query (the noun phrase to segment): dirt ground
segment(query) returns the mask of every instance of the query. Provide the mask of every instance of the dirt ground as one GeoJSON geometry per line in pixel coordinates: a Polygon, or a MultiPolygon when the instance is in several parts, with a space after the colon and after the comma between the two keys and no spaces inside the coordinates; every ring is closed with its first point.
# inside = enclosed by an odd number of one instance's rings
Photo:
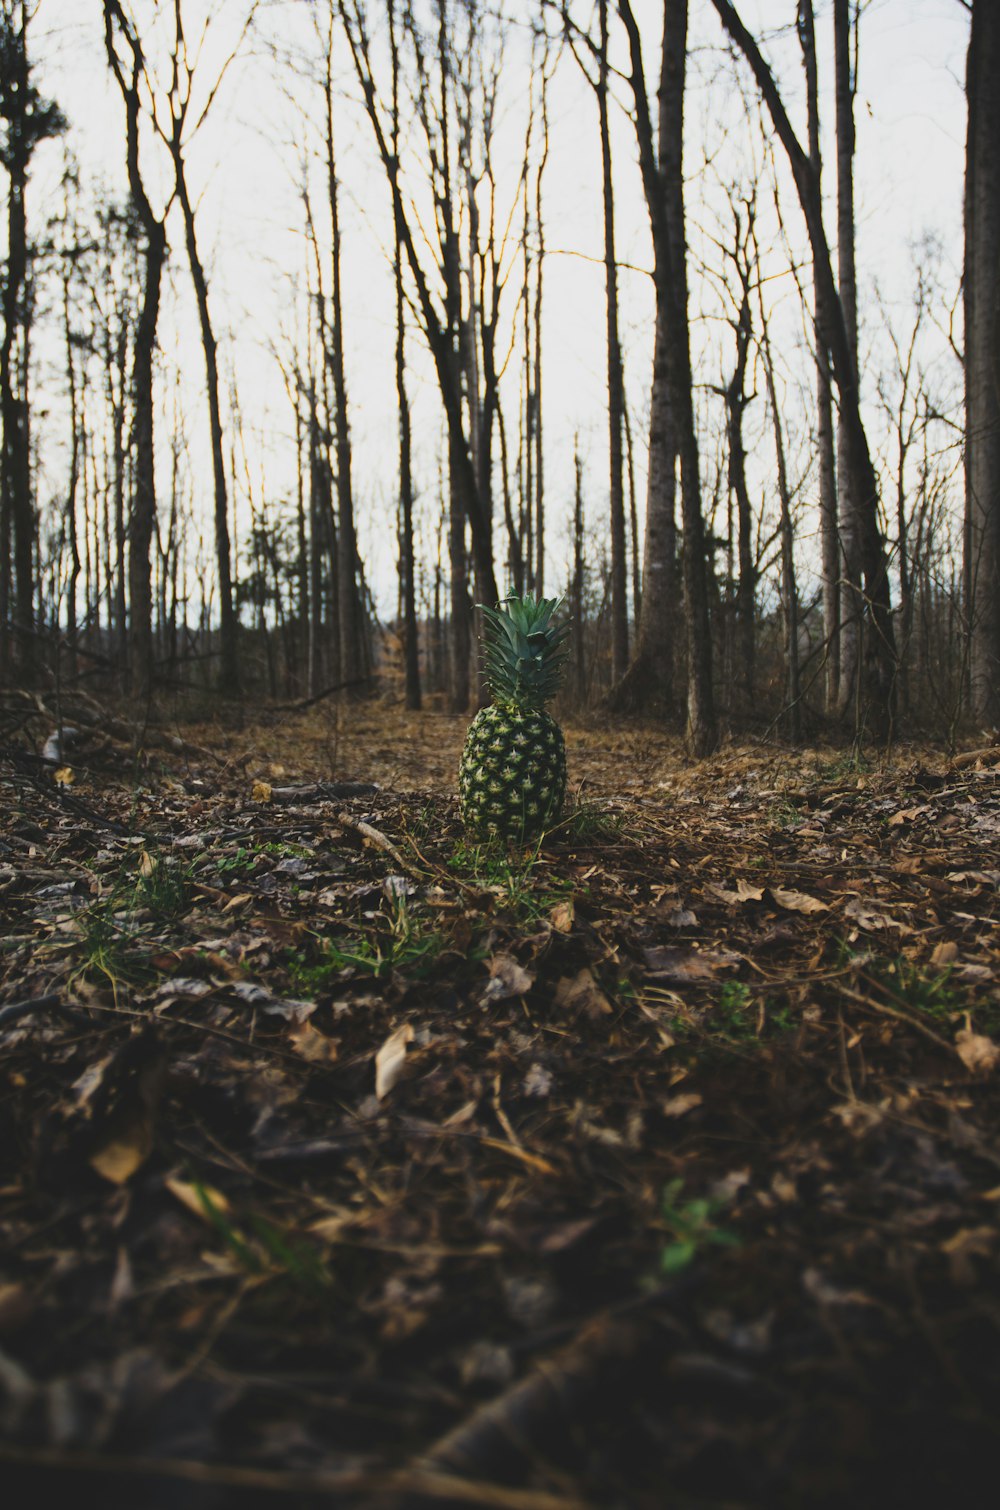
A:
{"type": "Polygon", "coordinates": [[[733,747],[698,765],[655,729],[569,724],[570,797],[563,822],[530,852],[477,846],[462,833],[453,786],[466,720],[373,704],[148,731],[134,748],[112,724],[42,760],[45,727],[27,721],[0,751],[0,1443],[7,1505],[60,1494],[106,1507],[494,1506],[509,1509],[992,1505],[1000,1429],[1000,1143],[1000,748],[956,757],[910,748],[879,758],[765,745],[733,747]]]}

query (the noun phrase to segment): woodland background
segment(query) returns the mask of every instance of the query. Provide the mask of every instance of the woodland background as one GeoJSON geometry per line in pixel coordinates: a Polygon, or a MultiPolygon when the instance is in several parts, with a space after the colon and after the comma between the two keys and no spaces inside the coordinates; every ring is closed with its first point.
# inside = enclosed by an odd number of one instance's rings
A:
{"type": "MultiPolygon", "coordinates": [[[[412,709],[430,694],[456,711],[475,700],[474,605],[510,588],[565,594],[577,633],[567,703],[652,713],[686,729],[690,748],[706,753],[724,728],[804,733],[991,728],[998,716],[1000,454],[993,330],[1000,217],[1000,111],[987,87],[1000,46],[993,7],[955,3],[941,27],[969,12],[964,269],[948,253],[960,198],[929,208],[927,237],[899,254],[906,271],[887,293],[869,275],[853,209],[859,81],[871,4],[765,6],[752,32],[728,0],[689,5],[409,3],[95,3],[67,23],[56,3],[4,1],[0,23],[2,162],[8,180],[0,385],[0,675],[8,686],[313,697],[331,687],[397,686],[412,709]],[[298,261],[271,269],[274,300],[251,299],[255,359],[216,314],[255,256],[217,258],[213,196],[228,207],[236,174],[266,195],[280,157],[298,261]],[[567,256],[562,234],[587,196],[599,242],[585,306],[578,298],[569,319],[592,334],[602,374],[595,385],[547,319],[589,255],[567,256]],[[47,82],[70,66],[100,100],[103,167],[75,153],[79,129],[47,82]],[[568,179],[557,148],[568,118],[590,172],[568,179]],[[382,364],[346,336],[358,311],[381,336],[382,364]],[[269,97],[284,101],[283,138],[263,118],[269,97]],[[279,376],[281,412],[259,396],[279,376]],[[588,412],[566,407],[578,385],[588,412]]],[[[877,110],[880,79],[870,78],[862,102],[877,110]]]]}

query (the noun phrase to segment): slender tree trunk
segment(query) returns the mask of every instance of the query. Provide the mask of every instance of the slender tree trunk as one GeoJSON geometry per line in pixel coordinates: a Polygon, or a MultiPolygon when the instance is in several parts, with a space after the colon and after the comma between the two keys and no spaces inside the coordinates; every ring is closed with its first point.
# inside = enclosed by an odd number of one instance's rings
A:
{"type": "Polygon", "coordinates": [[[207,282],[197,243],[195,217],[187,186],[179,130],[175,129],[171,145],[175,172],[177,196],[182,211],[188,260],[196,298],[205,366],[213,473],[215,542],[219,592],[220,630],[220,686],[227,693],[235,695],[239,690],[237,623],[234,609],[227,491],[224,460],[217,348],[209,307],[207,282]]]}
{"type": "MultiPolygon", "coordinates": [[[[651,221],[654,249],[654,277],[657,301],[657,355],[663,357],[672,434],[680,466],[682,519],[684,532],[683,573],[686,630],[687,702],[687,741],[694,755],[704,756],[717,746],[718,731],[713,684],[713,666],[704,521],[702,512],[699,457],[692,392],[683,189],[683,117],[688,11],[687,0],[664,0],[658,159],[654,155],[651,123],[642,65],[641,40],[629,0],[619,0],[619,8],[628,36],[630,56],[630,84],[635,105],[635,121],[644,188],[651,221]],[[664,320],[661,346],[660,315],[664,320]]],[[[669,590],[668,582],[646,580],[643,594],[644,612],[653,587],[669,590]]],[[[658,519],[647,521],[647,555],[650,528],[658,519]]],[[[650,405],[656,410],[657,396],[654,390],[650,405]]]]}
{"type": "Polygon", "coordinates": [[[339,207],[339,186],[336,168],[333,116],[332,24],[326,64],[326,162],[332,238],[332,303],[331,358],[334,395],[334,423],[338,525],[340,680],[345,683],[364,680],[362,605],[360,591],[360,565],[357,542],[352,480],[352,463],[344,343],[342,283],[342,241],[339,207]]]}
{"type": "Polygon", "coordinates": [[[728,479],[731,496],[736,500],[739,575],[736,597],[740,698],[745,713],[752,711],[754,704],[756,669],[756,594],[757,576],[753,545],[753,519],[746,474],[746,461],[743,437],[743,415],[748,403],[745,385],[751,326],[749,284],[745,280],[736,326],[736,364],[733,376],[725,392],[728,422],[728,479]]]}
{"type": "Polygon", "coordinates": [[[856,496],[861,502],[860,519],[865,611],[869,628],[871,676],[862,713],[875,737],[886,737],[891,730],[895,694],[896,652],[889,586],[888,558],[878,518],[878,484],[860,411],[856,360],[852,356],[850,337],[833,272],[822,216],[822,203],[813,165],[794,133],[772,74],[730,0],[711,0],[724,27],[748,61],[790,165],[813,252],[815,275],[821,286],[820,309],[831,322],[819,336],[830,352],[832,368],[840,399],[840,414],[845,436],[845,455],[856,496]]]}
{"type": "Polygon", "coordinates": [[[608,0],[599,0],[600,30],[599,74],[597,91],[602,167],[606,301],[606,338],[610,477],[609,496],[611,560],[612,681],[617,684],[627,671],[629,654],[626,532],[623,479],[623,375],[618,319],[618,295],[611,152],[608,113],[608,0]]]}
{"type": "MultiPolygon", "coordinates": [[[[26,373],[26,364],[18,359],[18,338],[27,341],[25,288],[27,279],[28,255],[25,202],[28,158],[25,152],[15,152],[9,165],[7,266],[3,294],[4,333],[0,354],[0,415],[3,424],[2,469],[0,476],[4,536],[12,543],[14,632],[20,678],[27,686],[33,682],[35,671],[34,606],[34,547],[35,523],[30,484],[30,439],[28,397],[19,380],[19,373],[26,373]]],[[[26,51],[19,48],[19,87],[25,94],[29,83],[26,51]]],[[[5,585],[4,624],[10,611],[10,587],[5,585]]],[[[6,584],[10,582],[9,566],[5,565],[6,584]]]]}
{"type": "MultiPolygon", "coordinates": [[[[823,334],[830,327],[831,315],[823,306],[824,295],[821,280],[813,277],[816,360],[816,430],[819,504],[821,539],[823,633],[826,650],[824,695],[827,711],[833,713],[838,707],[840,679],[840,548],[837,499],[837,481],[829,352],[823,334]]],[[[822,165],[814,14],[812,0],[799,0],[798,26],[806,78],[808,125],[808,151],[818,193],[821,189],[822,165]]]]}
{"type": "Polygon", "coordinates": [[[965,247],[966,535],[965,584],[970,637],[970,685],[972,714],[985,727],[1000,727],[1000,349],[1000,90],[1000,13],[995,4],[974,0],[967,66],[968,129],[965,205],[965,247]]]}
{"type": "MultiPolygon", "coordinates": [[[[396,326],[395,369],[399,430],[399,562],[404,652],[405,700],[408,709],[417,710],[422,706],[416,598],[410,410],[406,384],[405,343],[405,315],[402,232],[394,203],[394,271],[396,298],[396,326]]],[[[399,100],[398,95],[399,65],[394,0],[387,0],[392,68],[392,147],[394,159],[399,160],[399,100]]]]}
{"type": "Polygon", "coordinates": [[[151,551],[156,515],[153,372],[163,270],[167,248],[164,220],[156,217],[145,192],[139,164],[140,82],[144,74],[144,61],[140,41],[117,0],[104,0],[105,38],[108,61],[118,83],[126,109],[126,162],[131,196],[145,240],[143,286],[139,316],[134,335],[132,379],[133,411],[133,485],[129,525],[129,668],[132,691],[145,697],[152,687],[153,669],[151,551]],[[120,36],[130,55],[127,66],[116,51],[115,36],[120,36]]]}
{"type": "MultiPolygon", "coordinates": [[[[855,87],[851,57],[851,0],[833,0],[837,165],[838,286],[854,376],[857,383],[858,355],[854,195],[853,181],[855,141],[854,105],[855,87]]],[[[858,703],[863,651],[862,541],[863,527],[857,477],[850,468],[850,436],[847,422],[842,415],[837,427],[839,541],[841,554],[840,651],[839,704],[844,715],[858,703]]]]}

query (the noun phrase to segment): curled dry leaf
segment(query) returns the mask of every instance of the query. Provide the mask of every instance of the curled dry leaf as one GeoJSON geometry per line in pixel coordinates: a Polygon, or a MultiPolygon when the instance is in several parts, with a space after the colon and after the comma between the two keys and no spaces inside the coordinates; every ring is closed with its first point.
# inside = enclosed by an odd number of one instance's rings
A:
{"type": "Polygon", "coordinates": [[[498,954],[489,961],[488,969],[491,977],[482,994],[480,1000],[483,1006],[526,994],[531,988],[534,982],[534,976],[522,967],[512,955],[498,954]]]}
{"type": "Polygon", "coordinates": [[[894,929],[900,932],[912,932],[907,926],[859,898],[855,897],[844,906],[844,913],[866,931],[878,931],[886,929],[894,929]]]}
{"type": "Polygon", "coordinates": [[[977,1074],[987,1074],[993,1071],[1000,1062],[1000,1046],[987,1036],[975,1033],[968,1023],[956,1033],[955,1046],[960,1058],[971,1072],[977,1074]]]}
{"type": "Polygon", "coordinates": [[[764,896],[763,888],[752,885],[741,878],[737,881],[735,889],[731,890],[711,883],[705,886],[705,894],[731,905],[742,904],[753,901],[761,901],[764,896]]]}
{"type": "Polygon", "coordinates": [[[576,1013],[581,1013],[593,1020],[612,1013],[613,1009],[608,999],[596,982],[590,969],[584,966],[574,978],[563,977],[557,984],[553,1001],[557,1007],[576,1013]]]}
{"type": "Polygon", "coordinates": [[[575,914],[573,899],[567,899],[557,904],[549,913],[549,921],[554,930],[561,933],[568,933],[572,931],[575,914]]]}
{"type": "Polygon", "coordinates": [[[289,1039],[295,1051],[308,1061],[315,1063],[331,1063],[338,1057],[338,1041],[319,1031],[308,1021],[295,1022],[289,1033],[289,1039]]]}
{"type": "Polygon", "coordinates": [[[769,889],[772,897],[779,906],[786,910],[808,914],[813,914],[829,910],[828,904],[822,902],[816,898],[796,890],[773,887],[769,889]]]}
{"type": "Polygon", "coordinates": [[[700,1094],[693,1092],[677,1094],[667,1099],[662,1106],[662,1113],[669,1118],[677,1118],[681,1117],[702,1104],[703,1098],[700,1094]]]}
{"type": "Polygon", "coordinates": [[[707,982],[714,979],[719,969],[737,962],[738,956],[730,953],[688,950],[672,947],[656,946],[642,949],[643,959],[648,973],[655,978],[681,984],[691,984],[707,982]]]}
{"type": "Polygon", "coordinates": [[[103,1178],[113,1184],[124,1185],[149,1156],[152,1148],[152,1132],[147,1118],[140,1118],[123,1133],[104,1144],[89,1160],[91,1167],[103,1178]]]}
{"type": "Polygon", "coordinates": [[[375,1057],[375,1094],[379,1102],[388,1094],[399,1079],[404,1066],[407,1046],[414,1038],[414,1030],[411,1024],[405,1022],[387,1038],[378,1051],[375,1057]]]}

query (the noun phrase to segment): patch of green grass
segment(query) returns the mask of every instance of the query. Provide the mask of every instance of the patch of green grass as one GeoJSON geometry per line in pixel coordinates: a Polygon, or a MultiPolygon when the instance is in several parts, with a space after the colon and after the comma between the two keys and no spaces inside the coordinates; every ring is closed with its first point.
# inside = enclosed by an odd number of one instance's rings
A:
{"type": "Polygon", "coordinates": [[[137,908],[147,908],[157,919],[172,918],[183,914],[191,903],[192,873],[190,866],[181,866],[166,860],[161,855],[144,856],[135,886],[134,897],[137,908]]]}
{"type": "Polygon", "coordinates": [[[250,1275],[278,1274],[290,1280],[300,1289],[315,1299],[330,1288],[330,1275],[315,1250],[263,1218],[251,1214],[247,1220],[252,1236],[240,1229],[218,1205],[207,1188],[198,1181],[192,1181],[193,1187],[207,1220],[225,1245],[250,1275]]]}
{"type": "Polygon", "coordinates": [[[858,746],[852,746],[852,748],[841,752],[828,761],[820,762],[816,768],[818,778],[825,781],[834,782],[869,773],[872,769],[872,763],[858,746]]]}
{"type": "Polygon", "coordinates": [[[803,813],[789,798],[781,797],[770,805],[768,816],[773,826],[783,828],[797,826],[803,821],[803,813]]]}
{"type": "Polygon", "coordinates": [[[499,840],[476,843],[459,841],[447,863],[449,869],[486,890],[492,890],[496,895],[499,909],[513,913],[518,923],[533,926],[573,892],[572,882],[563,878],[553,878],[548,872],[539,874],[541,839],[525,849],[512,849],[499,840]]]}
{"type": "Polygon", "coordinates": [[[910,1010],[941,1020],[950,1020],[963,1010],[963,1004],[948,984],[952,973],[950,966],[933,974],[900,956],[894,959],[870,961],[866,967],[866,973],[881,985],[889,995],[910,1010]]]}
{"type": "Polygon", "coordinates": [[[143,937],[145,929],[161,927],[164,921],[174,920],[187,910],[191,897],[191,870],[158,856],[143,853],[137,871],[122,873],[104,894],[77,913],[74,919],[80,959],[73,973],[78,977],[107,983],[114,991],[120,986],[140,986],[150,981],[155,973],[143,954],[143,937]]]}
{"type": "Polygon", "coordinates": [[[661,1215],[671,1239],[661,1251],[660,1266],[663,1274],[675,1274],[686,1268],[695,1258],[700,1250],[709,1247],[734,1248],[740,1246],[740,1240],[735,1233],[717,1224],[716,1218],[727,1204],[727,1198],[710,1196],[682,1201],[683,1179],[678,1178],[669,1182],[662,1193],[661,1215]]]}
{"type": "Polygon", "coordinates": [[[595,802],[580,802],[570,812],[551,832],[561,838],[581,845],[594,846],[610,843],[622,836],[625,826],[624,816],[595,802]]]}
{"type": "Polygon", "coordinates": [[[311,859],[314,853],[307,846],[289,842],[267,841],[255,841],[245,846],[240,845],[234,854],[216,859],[207,855],[200,858],[210,860],[211,866],[217,875],[222,876],[229,874],[245,874],[253,871],[261,859],[269,857],[278,859],[293,858],[311,859]]]}
{"type": "Polygon", "coordinates": [[[405,896],[392,899],[387,917],[371,936],[364,934],[349,935],[339,940],[325,939],[320,942],[320,958],[311,960],[303,950],[292,954],[288,961],[289,975],[295,988],[311,993],[329,988],[345,972],[369,974],[375,979],[384,979],[396,970],[419,978],[425,974],[445,946],[445,936],[414,915],[405,896]]]}
{"type": "Polygon", "coordinates": [[[755,1024],[750,1017],[751,993],[749,987],[740,982],[730,981],[723,985],[712,1015],[712,1025],[716,1026],[721,1035],[731,1040],[745,1040],[756,1036],[755,1024]]]}

